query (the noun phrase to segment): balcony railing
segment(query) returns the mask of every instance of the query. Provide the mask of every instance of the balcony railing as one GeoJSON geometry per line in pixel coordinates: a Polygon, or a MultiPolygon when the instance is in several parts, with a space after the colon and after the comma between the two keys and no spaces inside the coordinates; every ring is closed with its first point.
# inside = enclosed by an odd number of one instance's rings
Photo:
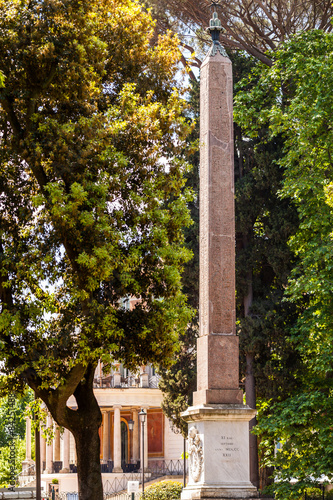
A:
{"type": "MultiPolygon", "coordinates": [[[[121,377],[120,382],[115,383],[115,377],[112,375],[102,377],[98,377],[94,379],[94,388],[104,388],[102,389],[111,388],[139,388],[146,387],[141,383],[140,378],[132,376],[125,377],[121,377]]],[[[153,389],[158,389],[159,378],[158,374],[148,378],[148,388],[153,389]]]]}

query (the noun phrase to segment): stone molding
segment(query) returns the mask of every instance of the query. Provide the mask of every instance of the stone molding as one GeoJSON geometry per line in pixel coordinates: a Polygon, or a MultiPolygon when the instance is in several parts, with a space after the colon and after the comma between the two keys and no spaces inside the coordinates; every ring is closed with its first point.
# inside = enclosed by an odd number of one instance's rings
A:
{"type": "Polygon", "coordinates": [[[205,420],[217,421],[224,420],[229,421],[231,417],[233,421],[249,421],[256,416],[257,411],[245,405],[237,404],[231,405],[233,404],[215,404],[213,405],[201,405],[189,407],[186,411],[181,414],[182,418],[187,421],[190,422],[205,420]]]}

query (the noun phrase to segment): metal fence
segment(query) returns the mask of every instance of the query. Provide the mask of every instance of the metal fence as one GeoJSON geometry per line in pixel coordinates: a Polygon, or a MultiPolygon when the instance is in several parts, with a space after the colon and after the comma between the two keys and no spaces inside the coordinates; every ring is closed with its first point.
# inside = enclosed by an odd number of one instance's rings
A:
{"type": "Polygon", "coordinates": [[[183,475],[184,467],[184,460],[149,460],[149,471],[151,475],[151,478],[156,478],[161,477],[167,475],[176,475],[180,476],[183,475]]]}
{"type": "MultiPolygon", "coordinates": [[[[142,473],[132,472],[134,473],[127,473],[120,476],[116,476],[113,480],[107,480],[103,482],[104,500],[133,500],[131,495],[127,494],[127,487],[128,481],[138,481],[142,484],[142,473]]],[[[145,483],[166,476],[183,476],[184,465],[183,460],[172,460],[168,461],[164,460],[149,460],[149,470],[145,474],[145,483]]],[[[55,491],[48,496],[49,500],[79,500],[77,492],[63,492],[59,493],[55,491]]],[[[135,496],[135,500],[140,498],[141,493],[137,493],[135,496]]]]}
{"type": "Polygon", "coordinates": [[[111,495],[105,495],[104,493],[104,499],[107,500],[134,500],[139,500],[141,497],[141,492],[137,492],[137,493],[130,494],[126,493],[122,493],[110,496],[111,495]]]}
{"type": "MultiPolygon", "coordinates": [[[[60,492],[62,493],[58,493],[56,497],[55,495],[55,500],[79,500],[78,493],[76,492],[60,492]]],[[[53,500],[52,498],[51,496],[51,500],[53,500]]]]}
{"type": "MultiPolygon", "coordinates": [[[[131,474],[125,474],[121,476],[116,477],[111,481],[107,480],[103,483],[103,487],[104,495],[114,495],[121,492],[128,489],[127,488],[128,481],[142,481],[142,475],[137,473],[133,473],[131,474]]],[[[145,474],[145,480],[149,480],[149,474],[145,474]]]]}
{"type": "MultiPolygon", "coordinates": [[[[141,491],[133,494],[123,493],[119,493],[115,494],[111,493],[110,494],[104,493],[104,500],[133,500],[133,496],[131,495],[134,495],[134,500],[139,500],[141,496],[141,491]]],[[[56,493],[54,497],[54,500],[79,500],[79,497],[77,492],[62,492],[60,493],[56,493]]],[[[48,499],[53,500],[52,495],[48,499]]]]}

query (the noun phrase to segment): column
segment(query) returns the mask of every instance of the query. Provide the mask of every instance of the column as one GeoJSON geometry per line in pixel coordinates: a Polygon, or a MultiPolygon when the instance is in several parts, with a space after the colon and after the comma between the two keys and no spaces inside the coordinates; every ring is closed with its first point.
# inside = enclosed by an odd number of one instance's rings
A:
{"type": "Polygon", "coordinates": [[[76,445],[74,437],[72,433],[69,433],[70,439],[69,443],[70,455],[70,462],[75,464],[76,466],[77,464],[76,445]]]}
{"type": "Polygon", "coordinates": [[[100,360],[99,360],[97,368],[98,378],[99,387],[102,387],[102,364],[100,360]]]}
{"type": "Polygon", "coordinates": [[[41,471],[43,472],[46,465],[45,466],[42,464],[46,463],[46,439],[43,437],[44,425],[42,425],[40,431],[40,441],[41,459],[41,471]]]}
{"type": "Polygon", "coordinates": [[[68,429],[64,429],[63,439],[62,437],[63,443],[62,466],[61,473],[69,473],[70,471],[69,463],[70,461],[70,433],[68,429]]]}
{"type": "Polygon", "coordinates": [[[144,388],[148,388],[149,386],[149,375],[147,371],[147,367],[145,366],[141,366],[140,371],[140,387],[144,388]]]}
{"type": "Polygon", "coordinates": [[[54,432],[53,449],[53,453],[54,461],[60,461],[60,431],[59,427],[55,426],[54,432]]]}
{"type": "Polygon", "coordinates": [[[123,472],[121,466],[121,418],[120,413],[121,405],[113,405],[114,411],[114,455],[113,459],[114,463],[113,472],[123,472]]]}
{"type": "Polygon", "coordinates": [[[134,422],[133,431],[132,430],[133,448],[132,461],[133,463],[137,463],[140,459],[139,446],[140,440],[139,435],[140,437],[140,430],[139,426],[140,426],[138,415],[138,410],[134,409],[132,414],[132,418],[134,422]]]}
{"type": "MultiPolygon", "coordinates": [[[[52,440],[49,444],[49,442],[46,443],[46,468],[44,472],[48,474],[52,473],[53,453],[53,447],[52,440]]],[[[53,427],[52,417],[48,414],[47,419],[47,428],[49,429],[53,427]]]]}
{"type": "MultiPolygon", "coordinates": [[[[148,468],[148,424],[147,426],[148,420],[148,407],[146,406],[142,406],[142,409],[147,413],[144,425],[144,467],[146,471],[148,468]]],[[[142,425],[143,425],[140,421],[140,459],[141,461],[140,465],[142,470],[142,459],[143,461],[142,452],[142,433],[143,435],[142,429],[142,425]]]]}
{"type": "Polygon", "coordinates": [[[26,417],[26,454],[25,459],[22,463],[22,471],[24,471],[24,474],[28,475],[33,472],[31,467],[34,463],[31,457],[31,421],[30,417],[26,417]]]}
{"type": "Polygon", "coordinates": [[[25,460],[30,462],[32,461],[31,456],[31,421],[30,417],[26,417],[26,455],[25,460]]]}
{"type": "Polygon", "coordinates": [[[103,462],[106,463],[109,459],[110,455],[109,438],[110,433],[109,432],[109,413],[108,411],[104,411],[102,412],[103,418],[103,462]]]}

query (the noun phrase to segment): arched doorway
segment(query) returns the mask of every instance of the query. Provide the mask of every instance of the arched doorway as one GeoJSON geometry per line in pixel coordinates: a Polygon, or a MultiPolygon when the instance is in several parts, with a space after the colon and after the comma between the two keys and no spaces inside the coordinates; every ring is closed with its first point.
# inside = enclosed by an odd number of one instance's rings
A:
{"type": "Polygon", "coordinates": [[[129,463],[129,458],[128,454],[129,446],[129,439],[128,426],[126,421],[122,420],[121,423],[121,456],[122,466],[129,463]]]}

